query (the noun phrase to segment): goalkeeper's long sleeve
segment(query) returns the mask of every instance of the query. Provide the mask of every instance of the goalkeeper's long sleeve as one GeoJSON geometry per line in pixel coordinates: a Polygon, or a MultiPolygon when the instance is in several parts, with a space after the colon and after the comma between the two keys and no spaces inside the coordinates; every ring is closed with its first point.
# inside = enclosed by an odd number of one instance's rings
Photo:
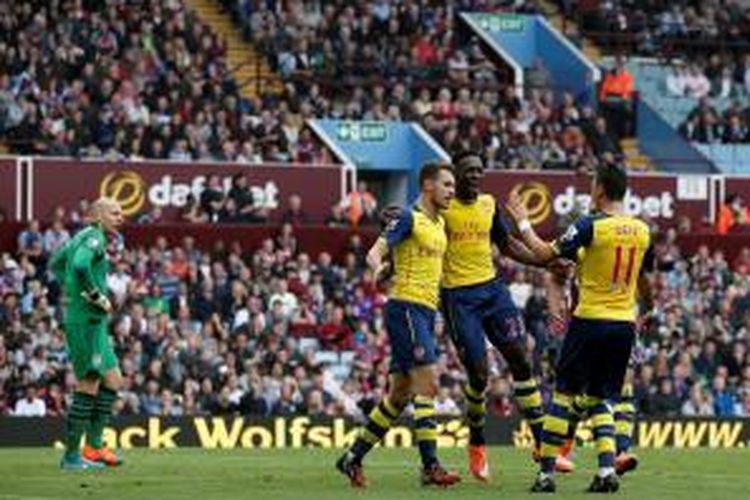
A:
{"type": "Polygon", "coordinates": [[[92,268],[94,260],[98,257],[97,250],[93,248],[88,244],[82,244],[77,247],[72,258],[72,268],[81,284],[81,288],[88,293],[99,291],[96,286],[92,268]]]}

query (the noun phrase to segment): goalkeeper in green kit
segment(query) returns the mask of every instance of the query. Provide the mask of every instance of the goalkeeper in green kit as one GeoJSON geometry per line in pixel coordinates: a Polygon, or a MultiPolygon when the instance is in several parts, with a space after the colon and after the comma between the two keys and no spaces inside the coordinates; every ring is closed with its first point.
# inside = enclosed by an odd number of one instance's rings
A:
{"type": "Polygon", "coordinates": [[[102,445],[103,428],[110,422],[112,408],[122,380],[109,333],[109,316],[113,308],[107,296],[106,278],[109,269],[108,250],[108,234],[118,236],[117,230],[123,223],[122,209],[116,201],[108,198],[100,198],[91,207],[90,224],[80,231],[51,257],[49,266],[62,287],[65,296],[64,325],[67,347],[77,381],[66,423],[66,451],[60,466],[67,470],[90,470],[119,465],[123,462],[116,453],[102,445]],[[81,453],[80,447],[81,438],[86,434],[86,445],[81,453]]]}

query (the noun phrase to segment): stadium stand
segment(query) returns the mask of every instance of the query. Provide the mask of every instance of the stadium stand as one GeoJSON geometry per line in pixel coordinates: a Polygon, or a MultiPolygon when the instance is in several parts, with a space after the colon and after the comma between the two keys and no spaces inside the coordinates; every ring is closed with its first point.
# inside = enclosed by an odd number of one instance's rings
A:
{"type": "Polygon", "coordinates": [[[711,0],[693,0],[682,2],[632,2],[620,1],[604,2],[596,0],[558,1],[566,16],[577,23],[583,32],[600,46],[636,55],[663,56],[671,57],[682,56],[708,56],[717,52],[746,53],[749,48],[750,25],[747,21],[748,9],[745,3],[733,0],[722,2],[711,0]]]}
{"type": "Polygon", "coordinates": [[[634,78],[639,96],[698,151],[725,173],[742,173],[750,170],[750,154],[748,128],[750,113],[750,54],[748,8],[739,1],[719,2],[707,0],[671,3],[647,2],[601,2],[595,1],[559,2],[566,19],[575,23],[578,29],[562,28],[592,41],[609,54],[627,54],[630,60],[627,66],[634,78]]]}
{"type": "Polygon", "coordinates": [[[267,161],[326,162],[325,152],[315,143],[309,131],[301,132],[299,118],[289,113],[286,106],[242,98],[226,58],[224,42],[181,1],[165,3],[149,1],[127,6],[121,2],[37,2],[29,0],[2,4],[0,14],[4,26],[0,56],[3,77],[0,82],[0,130],[14,153],[121,159],[155,158],[170,159],[206,159],[252,163],[267,161]]]}
{"type": "MultiPolygon", "coordinates": [[[[12,151],[23,154],[129,159],[216,160],[252,164],[262,162],[331,163],[331,154],[303,124],[312,117],[418,121],[449,152],[468,147],[485,147],[491,168],[527,169],[538,168],[586,169],[622,153],[612,130],[597,128],[595,110],[582,107],[569,96],[554,104],[543,66],[530,71],[528,92],[523,100],[476,40],[462,30],[456,16],[462,10],[483,7],[482,2],[450,2],[440,9],[413,3],[409,11],[381,2],[366,11],[332,3],[323,8],[315,2],[291,2],[250,10],[251,2],[223,2],[274,69],[287,82],[282,93],[248,96],[244,94],[246,67],[229,67],[225,40],[204,23],[185,2],[144,2],[121,16],[121,4],[57,2],[39,9],[35,1],[4,5],[3,19],[8,28],[0,54],[5,75],[0,81],[0,130],[12,151]],[[375,37],[390,30],[393,36],[375,37]]],[[[535,12],[532,2],[514,3],[518,12],[535,12]]],[[[509,10],[501,3],[493,10],[509,10]]]]}

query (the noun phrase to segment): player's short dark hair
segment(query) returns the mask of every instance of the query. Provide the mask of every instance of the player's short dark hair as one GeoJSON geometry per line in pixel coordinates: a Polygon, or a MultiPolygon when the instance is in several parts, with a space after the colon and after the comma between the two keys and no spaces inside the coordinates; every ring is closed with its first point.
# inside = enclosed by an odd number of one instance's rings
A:
{"type": "Polygon", "coordinates": [[[455,153],[452,158],[452,163],[454,166],[458,166],[460,162],[467,158],[472,157],[478,157],[484,164],[484,160],[481,154],[473,150],[463,149],[455,153]]]}
{"type": "Polygon", "coordinates": [[[624,199],[628,186],[627,172],[623,166],[615,164],[609,164],[605,163],[597,167],[595,173],[597,184],[603,188],[605,196],[612,201],[620,201],[624,199]]]}
{"type": "Polygon", "coordinates": [[[435,180],[438,176],[441,171],[447,171],[453,174],[453,168],[450,164],[442,162],[428,162],[422,166],[419,175],[419,182],[422,187],[427,180],[435,180]]]}

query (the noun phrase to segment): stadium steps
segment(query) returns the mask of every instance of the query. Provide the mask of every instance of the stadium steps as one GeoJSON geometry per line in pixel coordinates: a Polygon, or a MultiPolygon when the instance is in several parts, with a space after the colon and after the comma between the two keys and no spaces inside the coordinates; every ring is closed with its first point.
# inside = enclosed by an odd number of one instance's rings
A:
{"type": "Polygon", "coordinates": [[[654,166],[651,160],[640,151],[637,139],[633,138],[629,139],[624,139],[620,141],[620,146],[624,155],[626,164],[630,170],[639,171],[654,171],[654,166]]]}
{"type": "Polygon", "coordinates": [[[604,55],[599,48],[587,38],[583,36],[578,27],[577,23],[570,20],[565,20],[563,14],[555,3],[549,0],[542,0],[540,3],[542,13],[554,28],[578,45],[580,49],[586,57],[594,63],[598,65],[604,55]]]}
{"type": "Polygon", "coordinates": [[[186,3],[191,10],[195,11],[201,20],[210,26],[213,31],[224,40],[227,51],[227,62],[240,89],[240,94],[244,97],[250,99],[267,94],[279,94],[283,89],[283,85],[279,76],[269,66],[264,56],[256,51],[252,43],[245,41],[237,28],[233,23],[230,15],[221,11],[218,3],[213,0],[186,0],[186,3]]]}

